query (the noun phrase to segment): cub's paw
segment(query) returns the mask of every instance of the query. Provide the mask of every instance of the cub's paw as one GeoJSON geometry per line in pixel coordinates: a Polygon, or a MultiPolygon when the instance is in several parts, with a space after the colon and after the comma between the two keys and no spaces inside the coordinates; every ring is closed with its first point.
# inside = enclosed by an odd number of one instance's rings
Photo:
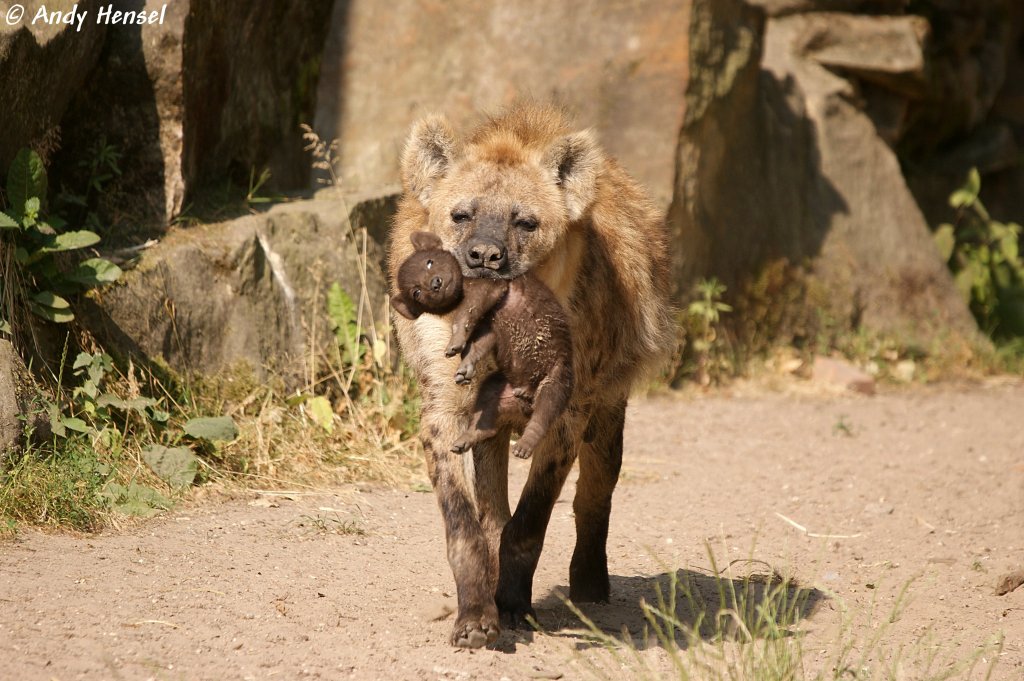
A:
{"type": "Polygon", "coordinates": [[[511,453],[516,457],[523,460],[528,459],[532,456],[533,447],[521,445],[518,441],[510,447],[511,453]]]}
{"type": "Polygon", "coordinates": [[[459,366],[455,375],[455,382],[460,385],[468,384],[475,374],[475,365],[472,363],[464,363],[459,366]]]}
{"type": "Polygon", "coordinates": [[[484,615],[467,615],[458,619],[454,626],[451,637],[451,644],[457,647],[475,649],[495,642],[500,632],[500,627],[496,617],[484,615]]]}
{"type": "Polygon", "coordinates": [[[453,337],[450,342],[445,352],[445,357],[452,357],[461,353],[465,347],[465,340],[460,338],[453,337]]]}
{"type": "Polygon", "coordinates": [[[467,436],[464,435],[457,440],[451,447],[450,451],[454,453],[460,454],[464,453],[472,448],[472,443],[467,436]]]}
{"type": "Polygon", "coordinates": [[[533,394],[531,390],[527,387],[520,386],[513,389],[512,392],[517,399],[522,400],[528,402],[533,399],[533,394]]]}

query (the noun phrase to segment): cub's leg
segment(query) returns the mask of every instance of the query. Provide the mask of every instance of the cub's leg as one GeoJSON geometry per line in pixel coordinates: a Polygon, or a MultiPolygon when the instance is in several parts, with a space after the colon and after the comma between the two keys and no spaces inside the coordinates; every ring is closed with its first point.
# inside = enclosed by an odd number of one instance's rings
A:
{"type": "MultiPolygon", "coordinates": [[[[531,416],[521,436],[511,448],[512,455],[522,459],[527,459],[555,421],[563,412],[570,398],[573,386],[571,369],[567,363],[559,363],[554,366],[538,387],[533,400],[531,416]]],[[[516,397],[521,398],[520,394],[513,390],[516,397]]]]}
{"type": "Polygon", "coordinates": [[[475,365],[495,348],[497,341],[497,336],[489,324],[484,323],[479,327],[477,333],[463,350],[463,357],[455,375],[455,382],[460,385],[468,383],[475,374],[475,365]]]}
{"type": "Polygon", "coordinates": [[[500,404],[502,396],[508,388],[507,378],[500,372],[496,372],[488,377],[481,385],[475,402],[471,425],[458,439],[451,447],[451,451],[457,453],[465,453],[477,443],[493,437],[498,433],[500,404]]]}

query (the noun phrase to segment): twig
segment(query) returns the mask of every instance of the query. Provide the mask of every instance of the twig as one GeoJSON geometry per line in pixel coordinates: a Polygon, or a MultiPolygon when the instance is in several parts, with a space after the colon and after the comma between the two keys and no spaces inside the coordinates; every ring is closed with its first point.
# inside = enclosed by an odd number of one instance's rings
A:
{"type": "Polygon", "coordinates": [[[146,624],[157,624],[170,627],[174,629],[180,628],[179,625],[166,621],[150,619],[145,620],[141,620],[137,622],[130,624],[129,626],[137,627],[146,624]]]}
{"type": "Polygon", "coordinates": [[[802,525],[778,512],[773,512],[776,516],[809,537],[813,538],[846,539],[861,537],[863,533],[858,533],[850,535],[842,534],[823,534],[810,532],[807,528],[802,525]]]}

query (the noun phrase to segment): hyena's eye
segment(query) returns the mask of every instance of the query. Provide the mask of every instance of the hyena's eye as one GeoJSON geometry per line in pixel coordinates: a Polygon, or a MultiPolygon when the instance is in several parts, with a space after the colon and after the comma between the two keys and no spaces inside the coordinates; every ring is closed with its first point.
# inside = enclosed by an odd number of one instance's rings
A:
{"type": "Polygon", "coordinates": [[[433,264],[433,261],[430,259],[429,258],[426,262],[426,267],[427,269],[431,269],[433,264]]]}
{"type": "Polygon", "coordinates": [[[519,218],[514,223],[517,228],[531,232],[537,229],[538,225],[538,221],[533,218],[519,218]]]}
{"type": "Polygon", "coordinates": [[[412,295],[413,299],[417,301],[420,299],[421,295],[421,290],[417,288],[413,290],[412,295]]]}
{"type": "Polygon", "coordinates": [[[451,216],[453,222],[458,223],[464,223],[469,221],[473,218],[470,213],[464,210],[458,209],[452,211],[451,216]]]}

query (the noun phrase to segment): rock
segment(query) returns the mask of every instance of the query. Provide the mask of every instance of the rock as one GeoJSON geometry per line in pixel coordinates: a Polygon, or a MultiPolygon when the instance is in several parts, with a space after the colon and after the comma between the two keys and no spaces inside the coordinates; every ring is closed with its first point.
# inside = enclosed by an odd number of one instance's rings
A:
{"type": "MultiPolygon", "coordinates": [[[[23,437],[27,429],[31,428],[36,438],[44,439],[49,436],[48,423],[43,415],[38,391],[27,370],[23,361],[11,343],[5,339],[0,339],[0,455],[4,454],[24,444],[23,437]]],[[[4,459],[0,456],[0,469],[3,469],[4,459]]]]}
{"type": "Polygon", "coordinates": [[[211,191],[223,192],[228,179],[243,192],[252,174],[269,168],[272,180],[262,190],[304,188],[308,182],[310,161],[304,151],[299,123],[312,120],[317,68],[332,2],[249,3],[235,8],[208,0],[120,0],[113,4],[116,10],[149,12],[167,5],[163,24],[110,26],[100,62],[87,87],[80,92],[62,126],[64,149],[56,165],[64,168],[68,185],[84,187],[87,179],[77,170],[81,161],[91,159],[96,141],[101,138],[119,150],[121,175],[110,179],[99,199],[102,215],[130,224],[150,223],[146,236],[157,234],[182,210],[186,202],[211,191]]]}
{"type": "Polygon", "coordinates": [[[1012,592],[1024,584],[1024,570],[1016,570],[1001,576],[996,585],[995,590],[995,594],[1001,596],[1012,592]]]}
{"type": "Polygon", "coordinates": [[[812,11],[822,11],[863,12],[871,14],[892,13],[899,13],[909,4],[909,0],[748,0],[749,4],[763,8],[769,16],[782,16],[790,14],[812,11]]]}
{"type": "Polygon", "coordinates": [[[789,47],[807,59],[839,72],[857,77],[911,97],[922,95],[926,87],[924,42],[929,32],[929,24],[924,18],[916,16],[884,17],[849,15],[830,12],[814,14],[812,20],[804,22],[804,32],[789,47]]]}
{"type": "MultiPolygon", "coordinates": [[[[342,193],[341,198],[349,210],[349,218],[354,228],[365,227],[370,237],[382,246],[386,246],[392,220],[397,210],[398,201],[401,195],[401,186],[396,185],[382,188],[377,192],[342,193]]],[[[326,187],[315,193],[315,198],[331,201],[338,200],[339,195],[333,187],[326,187]]]]}
{"type": "Polygon", "coordinates": [[[686,118],[680,138],[676,195],[668,217],[678,253],[677,279],[684,290],[701,277],[716,276],[732,290],[742,290],[744,280],[778,259],[807,266],[809,274],[807,305],[852,328],[861,327],[927,348],[954,338],[981,343],[977,327],[935,248],[927,225],[906,185],[896,157],[857,102],[855,85],[818,61],[819,46],[808,42],[838,20],[830,13],[795,14],[768,21],[765,30],[761,14],[738,1],[722,2],[695,2],[694,28],[710,27],[691,35],[691,72],[701,72],[709,82],[697,87],[692,76],[688,93],[686,118]]]}
{"type": "Polygon", "coordinates": [[[815,357],[812,372],[812,380],[822,386],[844,390],[848,390],[866,395],[873,395],[875,391],[875,379],[847,361],[841,359],[822,357],[815,357]]]}
{"type": "MultiPolygon", "coordinates": [[[[14,27],[5,20],[0,21],[0,91],[3,95],[3,123],[0,127],[0,175],[5,175],[12,159],[21,147],[29,146],[37,150],[45,159],[57,147],[60,136],[58,126],[73,96],[85,80],[100,54],[105,28],[94,21],[84,21],[80,31],[70,24],[31,22],[41,8],[49,12],[68,12],[77,7],[78,12],[88,12],[91,18],[102,3],[98,0],[59,0],[53,1],[27,0],[20,3],[25,10],[23,17],[14,27]]],[[[3,11],[14,8],[13,3],[5,3],[3,11]]]]}
{"type": "Polygon", "coordinates": [[[411,121],[428,111],[445,111],[458,127],[472,122],[477,112],[493,110],[523,96],[557,100],[568,107],[582,126],[594,126],[604,147],[665,206],[671,198],[674,171],[673,152],[683,115],[683,84],[687,79],[687,32],[690,0],[655,0],[643,3],[614,3],[586,0],[569,4],[532,0],[517,3],[465,0],[434,4],[410,0],[382,3],[369,0],[336,3],[319,82],[315,128],[326,139],[339,138],[340,167],[346,191],[370,191],[399,182],[397,158],[411,121]]]}
{"type": "MultiPolygon", "coordinates": [[[[344,215],[336,201],[314,200],[281,204],[264,213],[217,224],[172,230],[160,244],[144,252],[139,265],[125,275],[123,283],[92,293],[93,302],[82,315],[93,332],[115,351],[162,359],[177,371],[215,373],[243,362],[260,377],[271,373],[284,377],[288,385],[296,385],[304,376],[312,344],[323,348],[331,339],[324,310],[326,289],[337,280],[357,305],[360,299],[359,244],[353,244],[344,215]]],[[[386,323],[384,276],[376,265],[381,257],[379,245],[368,240],[367,303],[363,315],[365,329],[372,318],[381,330],[386,323]]]]}
{"type": "MultiPolygon", "coordinates": [[[[227,174],[244,187],[253,168],[257,174],[265,167],[271,171],[270,187],[278,190],[299,189],[308,185],[311,163],[301,138],[300,124],[313,122],[317,86],[334,0],[287,0],[274,2],[232,4],[211,0],[191,0],[185,27],[184,59],[185,143],[183,164],[189,193],[199,188],[196,183],[220,180],[227,174]]],[[[337,2],[341,10],[348,6],[348,2],[337,2]]],[[[376,42],[385,33],[372,37],[376,42]]]]}

